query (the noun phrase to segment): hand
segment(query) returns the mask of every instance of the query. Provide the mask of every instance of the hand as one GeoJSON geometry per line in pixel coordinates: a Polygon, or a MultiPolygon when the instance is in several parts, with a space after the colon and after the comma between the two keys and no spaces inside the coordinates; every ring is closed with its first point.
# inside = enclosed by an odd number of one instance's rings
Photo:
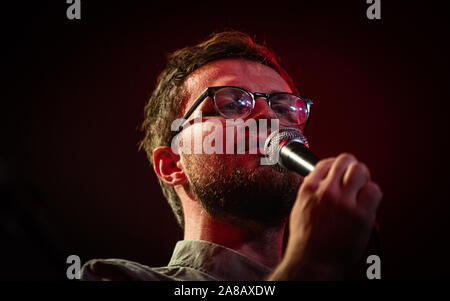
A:
{"type": "Polygon", "coordinates": [[[300,189],[290,217],[290,234],[284,258],[268,280],[319,280],[342,279],[351,267],[362,254],[368,242],[375,220],[377,209],[383,195],[377,184],[371,181],[369,170],[363,163],[358,162],[354,156],[345,153],[335,158],[331,158],[319,161],[314,171],[305,177],[300,189]]]}

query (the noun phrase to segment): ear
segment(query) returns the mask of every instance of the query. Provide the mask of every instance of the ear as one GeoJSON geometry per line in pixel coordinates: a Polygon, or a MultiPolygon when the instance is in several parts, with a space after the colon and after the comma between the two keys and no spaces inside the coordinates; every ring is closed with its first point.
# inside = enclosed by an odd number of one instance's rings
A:
{"type": "Polygon", "coordinates": [[[186,176],[182,168],[179,155],[174,154],[169,146],[159,146],[153,151],[154,168],[157,175],[163,182],[171,186],[183,184],[187,181],[186,176]]]}

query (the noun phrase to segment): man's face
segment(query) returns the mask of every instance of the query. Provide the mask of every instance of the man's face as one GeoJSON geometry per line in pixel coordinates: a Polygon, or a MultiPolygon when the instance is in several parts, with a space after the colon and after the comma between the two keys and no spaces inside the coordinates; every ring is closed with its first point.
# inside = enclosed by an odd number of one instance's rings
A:
{"type": "MultiPolygon", "coordinates": [[[[241,224],[249,220],[271,226],[280,225],[288,215],[295,199],[298,188],[301,183],[302,177],[290,172],[281,172],[270,166],[260,164],[261,154],[251,154],[247,151],[243,154],[181,154],[181,162],[190,185],[193,194],[211,216],[241,224]]],[[[258,63],[241,59],[225,59],[213,62],[201,67],[187,77],[185,84],[185,89],[188,96],[185,108],[188,109],[207,87],[220,86],[237,86],[252,92],[270,93],[275,92],[292,92],[288,84],[274,69],[258,63]]],[[[214,118],[222,123],[222,132],[226,141],[227,126],[225,119],[215,111],[212,100],[208,98],[197,108],[193,115],[197,115],[202,112],[203,120],[214,118]]],[[[256,99],[254,111],[248,118],[252,118],[257,121],[264,119],[276,119],[276,115],[268,105],[265,99],[256,99]]],[[[204,124],[193,124],[189,129],[192,137],[199,135],[204,138],[213,131],[204,124]]]]}

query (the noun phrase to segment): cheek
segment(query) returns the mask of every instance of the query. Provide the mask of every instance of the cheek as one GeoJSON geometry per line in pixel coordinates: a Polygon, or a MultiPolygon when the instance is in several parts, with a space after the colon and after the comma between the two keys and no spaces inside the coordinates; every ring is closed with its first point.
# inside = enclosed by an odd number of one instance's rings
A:
{"type": "Polygon", "coordinates": [[[180,141],[180,149],[182,164],[191,172],[202,173],[202,176],[212,176],[216,174],[222,176],[226,176],[232,173],[236,170],[236,161],[237,157],[234,153],[226,154],[226,133],[225,122],[218,119],[205,120],[201,123],[194,124],[182,131],[180,141]]]}
{"type": "Polygon", "coordinates": [[[179,147],[181,153],[202,155],[201,154],[209,155],[216,154],[241,155],[248,149],[257,147],[259,141],[259,145],[264,145],[258,139],[258,128],[256,124],[255,127],[244,126],[242,122],[226,121],[225,119],[213,118],[208,119],[204,119],[200,122],[194,123],[182,131],[178,139],[174,144],[179,147]]]}
{"type": "Polygon", "coordinates": [[[218,119],[206,119],[201,122],[193,124],[181,132],[181,134],[178,145],[180,146],[180,152],[186,154],[206,155],[223,154],[226,152],[226,131],[224,126],[225,122],[218,119]]]}
{"type": "Polygon", "coordinates": [[[205,119],[201,122],[195,123],[190,126],[181,132],[180,145],[180,151],[186,158],[186,164],[190,164],[191,168],[201,169],[208,173],[215,172],[221,172],[225,175],[232,173],[238,168],[253,170],[260,166],[260,157],[255,154],[247,154],[237,153],[237,145],[246,146],[245,138],[239,136],[236,127],[226,123],[225,120],[215,119],[205,119]],[[212,166],[214,170],[209,170],[212,166]]]}

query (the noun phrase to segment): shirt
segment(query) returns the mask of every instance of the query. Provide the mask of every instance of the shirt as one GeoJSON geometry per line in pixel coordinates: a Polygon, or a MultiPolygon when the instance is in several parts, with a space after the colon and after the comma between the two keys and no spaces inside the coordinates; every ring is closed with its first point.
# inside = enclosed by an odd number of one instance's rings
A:
{"type": "Polygon", "coordinates": [[[154,268],[128,260],[120,259],[93,259],[84,264],[81,270],[81,279],[90,281],[113,280],[154,281],[178,281],[182,280],[195,281],[220,281],[224,280],[231,281],[250,281],[263,280],[270,275],[271,269],[248,257],[234,250],[210,242],[198,240],[183,240],[177,242],[172,256],[167,266],[154,268]]]}

